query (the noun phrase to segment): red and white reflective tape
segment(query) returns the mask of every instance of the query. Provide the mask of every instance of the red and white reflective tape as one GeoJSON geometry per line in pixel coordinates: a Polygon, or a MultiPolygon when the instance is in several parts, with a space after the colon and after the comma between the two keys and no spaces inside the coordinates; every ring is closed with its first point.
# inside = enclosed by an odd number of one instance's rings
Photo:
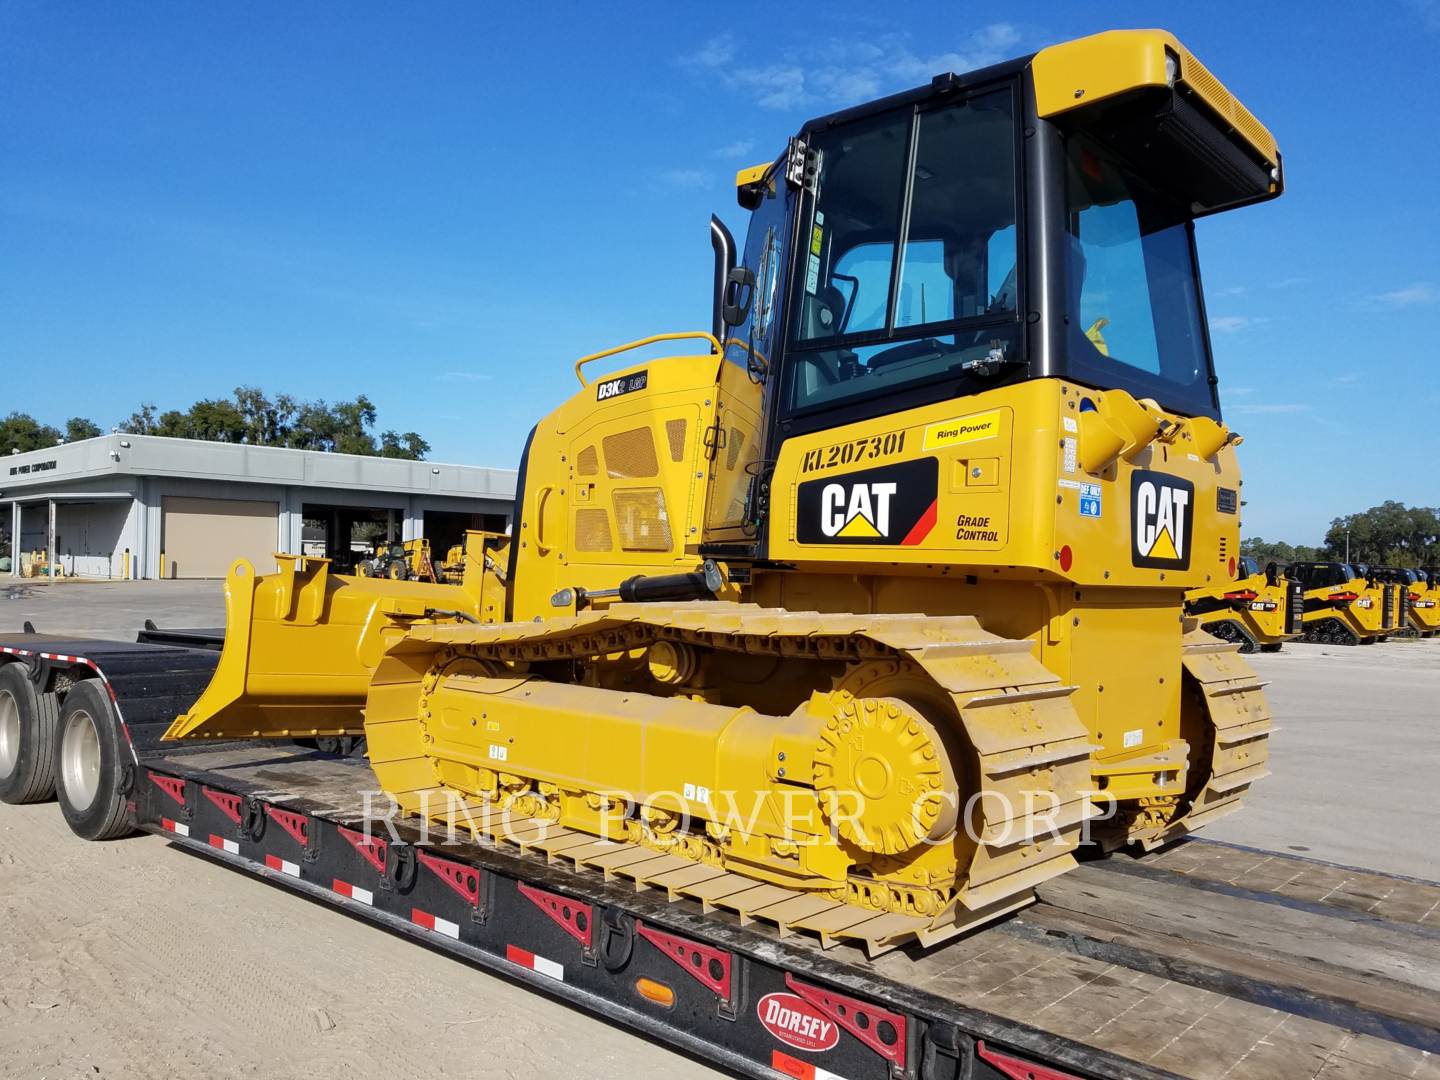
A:
{"type": "Polygon", "coordinates": [[[239,846],[237,842],[227,839],[215,834],[211,834],[209,838],[209,843],[211,847],[224,851],[230,854],[239,854],[239,846]]]}
{"type": "Polygon", "coordinates": [[[273,855],[265,855],[265,864],[270,870],[285,874],[296,878],[300,877],[300,867],[296,864],[273,855]]]}
{"type": "Polygon", "coordinates": [[[53,660],[69,663],[82,663],[94,667],[93,663],[84,657],[30,650],[4,646],[0,646],[0,651],[11,655],[36,656],[44,659],[53,660]]]}
{"type": "Polygon", "coordinates": [[[161,823],[163,828],[179,836],[186,837],[190,837],[190,829],[188,825],[176,822],[168,818],[162,818],[161,823]]]}
{"type": "Polygon", "coordinates": [[[795,1058],[778,1050],[772,1050],[772,1068],[785,1076],[792,1077],[796,1080],[847,1080],[844,1077],[795,1058]]]}
{"type": "Polygon", "coordinates": [[[565,982],[563,965],[512,945],[506,945],[506,958],[510,962],[555,980],[565,982]]]}
{"type": "Polygon", "coordinates": [[[103,670],[93,661],[85,657],[31,650],[7,646],[0,646],[0,653],[19,656],[34,656],[39,658],[73,664],[82,664],[93,670],[106,690],[115,708],[121,731],[130,747],[136,765],[139,764],[138,754],[135,750],[131,736],[121,710],[118,697],[103,670]]]}
{"type": "Polygon", "coordinates": [[[373,892],[336,878],[332,884],[332,890],[342,896],[368,906],[373,906],[373,892]]]}
{"type": "Polygon", "coordinates": [[[458,924],[423,911],[415,907],[411,913],[411,921],[425,929],[447,936],[455,940],[459,940],[460,934],[460,928],[458,924]]]}

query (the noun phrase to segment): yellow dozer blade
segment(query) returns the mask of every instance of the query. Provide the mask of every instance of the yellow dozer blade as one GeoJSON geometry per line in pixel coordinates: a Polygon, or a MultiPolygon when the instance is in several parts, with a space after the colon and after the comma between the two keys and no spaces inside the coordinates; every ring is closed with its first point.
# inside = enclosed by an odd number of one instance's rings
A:
{"type": "Polygon", "coordinates": [[[463,586],[332,575],[329,559],[277,554],[278,573],[259,576],[247,560],[234,562],[224,584],[227,611],[225,643],[215,675],[202,697],[170,726],[165,738],[284,738],[364,734],[363,711],[371,675],[385,649],[417,618],[481,621],[480,589],[463,586]]]}

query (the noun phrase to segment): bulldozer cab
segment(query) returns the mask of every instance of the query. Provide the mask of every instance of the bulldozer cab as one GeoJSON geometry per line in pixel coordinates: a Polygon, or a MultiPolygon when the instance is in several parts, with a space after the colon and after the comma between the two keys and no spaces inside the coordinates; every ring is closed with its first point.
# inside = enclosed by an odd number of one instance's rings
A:
{"type": "MultiPolygon", "coordinates": [[[[965,76],[941,75],[925,86],[806,123],[776,160],[739,173],[736,196],[751,216],[738,260],[728,236],[719,245],[712,333],[660,336],[710,339],[708,354],[631,364],[597,378],[538,426],[526,458],[515,559],[513,617],[568,610],[566,589],[613,586],[631,574],[693,569],[701,557],[730,563],[793,562],[805,528],[834,523],[819,558],[840,561],[846,541],[901,544],[933,515],[937,478],[908,486],[931,494],[889,512],[890,479],[877,476],[870,506],[854,505],[844,523],[798,507],[796,491],[805,472],[855,473],[885,459],[912,471],[944,469],[970,502],[953,516],[952,540],[998,553],[1009,545],[1009,486],[1054,490],[1061,461],[1035,460],[1035,476],[1011,476],[1005,449],[1026,437],[1019,416],[1055,406],[1059,385],[1125,393],[1071,398],[1071,408],[1102,410],[1116,441],[1105,459],[1106,435],[1082,441],[1101,452],[1080,465],[1097,476],[1124,449],[1132,459],[1166,426],[1187,418],[1187,461],[1206,462],[1232,440],[1221,424],[1192,236],[1195,217],[1275,197],[1282,189],[1279,154],[1269,133],[1170,34],[1136,31],[1098,35],[965,76]],[[936,453],[926,425],[958,416],[956,401],[1043,380],[1050,388],[992,411],[982,428],[998,448],[971,463],[936,453]]],[[[1192,569],[1189,536],[1172,536],[1156,523],[1130,562],[1139,571],[1192,569]]],[[[1180,481],[1221,506],[1202,521],[1209,550],[1238,513],[1238,491],[1214,492],[1218,471],[1180,481]]],[[[1038,543],[1007,562],[1049,566],[1062,544],[1038,543]]],[[[951,446],[976,432],[934,433],[951,446]]],[[[1098,520],[1099,499],[1092,493],[1083,511],[1098,520]]],[[[626,346],[583,359],[583,365],[633,348],[626,346]]],[[[1073,437],[1063,468],[1075,472],[1073,437]]]]}
{"type": "MultiPolygon", "coordinates": [[[[1031,379],[1057,377],[1100,389],[1115,388],[1181,416],[1219,419],[1219,405],[1198,279],[1192,223],[1197,216],[1277,196],[1282,188],[1279,154],[1269,133],[1171,37],[1157,32],[1119,32],[1082,40],[959,79],[941,75],[926,86],[807,123],[777,161],[737,175],[738,199],[752,213],[743,253],[716,305],[731,387],[720,390],[726,456],[709,499],[704,535],[708,544],[756,540],[764,555],[769,472],[787,439],[890,415],[1031,379]],[[1093,78],[1106,64],[1115,66],[1114,83],[1093,78]]],[[[826,448],[830,466],[860,464],[902,448],[870,437],[826,448]]]]}

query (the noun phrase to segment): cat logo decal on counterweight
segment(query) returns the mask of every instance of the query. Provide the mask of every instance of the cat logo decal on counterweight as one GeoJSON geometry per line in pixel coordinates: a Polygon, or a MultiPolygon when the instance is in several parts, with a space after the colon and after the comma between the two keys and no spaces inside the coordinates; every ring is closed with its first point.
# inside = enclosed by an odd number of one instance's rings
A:
{"type": "Polygon", "coordinates": [[[912,546],[920,544],[934,528],[937,519],[938,459],[926,458],[801,483],[798,489],[796,540],[803,544],[863,544],[912,546]]]}
{"type": "Polygon", "coordinates": [[[1193,528],[1194,486],[1190,481],[1154,471],[1138,470],[1132,474],[1131,491],[1132,526],[1132,564],[1137,567],[1163,569],[1188,569],[1193,528]]]}

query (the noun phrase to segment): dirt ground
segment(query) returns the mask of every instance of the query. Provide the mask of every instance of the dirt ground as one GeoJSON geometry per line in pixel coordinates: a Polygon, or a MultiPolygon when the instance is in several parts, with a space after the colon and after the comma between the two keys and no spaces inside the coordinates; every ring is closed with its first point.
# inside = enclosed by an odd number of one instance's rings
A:
{"type": "MultiPolygon", "coordinates": [[[[497,977],[146,836],[104,844],[84,844],[71,837],[53,803],[0,809],[0,1078],[296,1077],[665,1077],[676,1079],[719,1075],[703,1065],[497,977]]],[[[1440,640],[1349,649],[1291,645],[1280,655],[1254,657],[1282,731],[1272,741],[1273,776],[1256,788],[1247,809],[1206,831],[1216,839],[1440,880],[1436,812],[1425,798],[1440,751],[1440,640]]],[[[52,633],[98,628],[107,636],[125,637],[149,614],[163,625],[218,625],[223,617],[217,581],[28,586],[12,599],[0,578],[0,631],[17,630],[26,618],[52,633]]]]}

